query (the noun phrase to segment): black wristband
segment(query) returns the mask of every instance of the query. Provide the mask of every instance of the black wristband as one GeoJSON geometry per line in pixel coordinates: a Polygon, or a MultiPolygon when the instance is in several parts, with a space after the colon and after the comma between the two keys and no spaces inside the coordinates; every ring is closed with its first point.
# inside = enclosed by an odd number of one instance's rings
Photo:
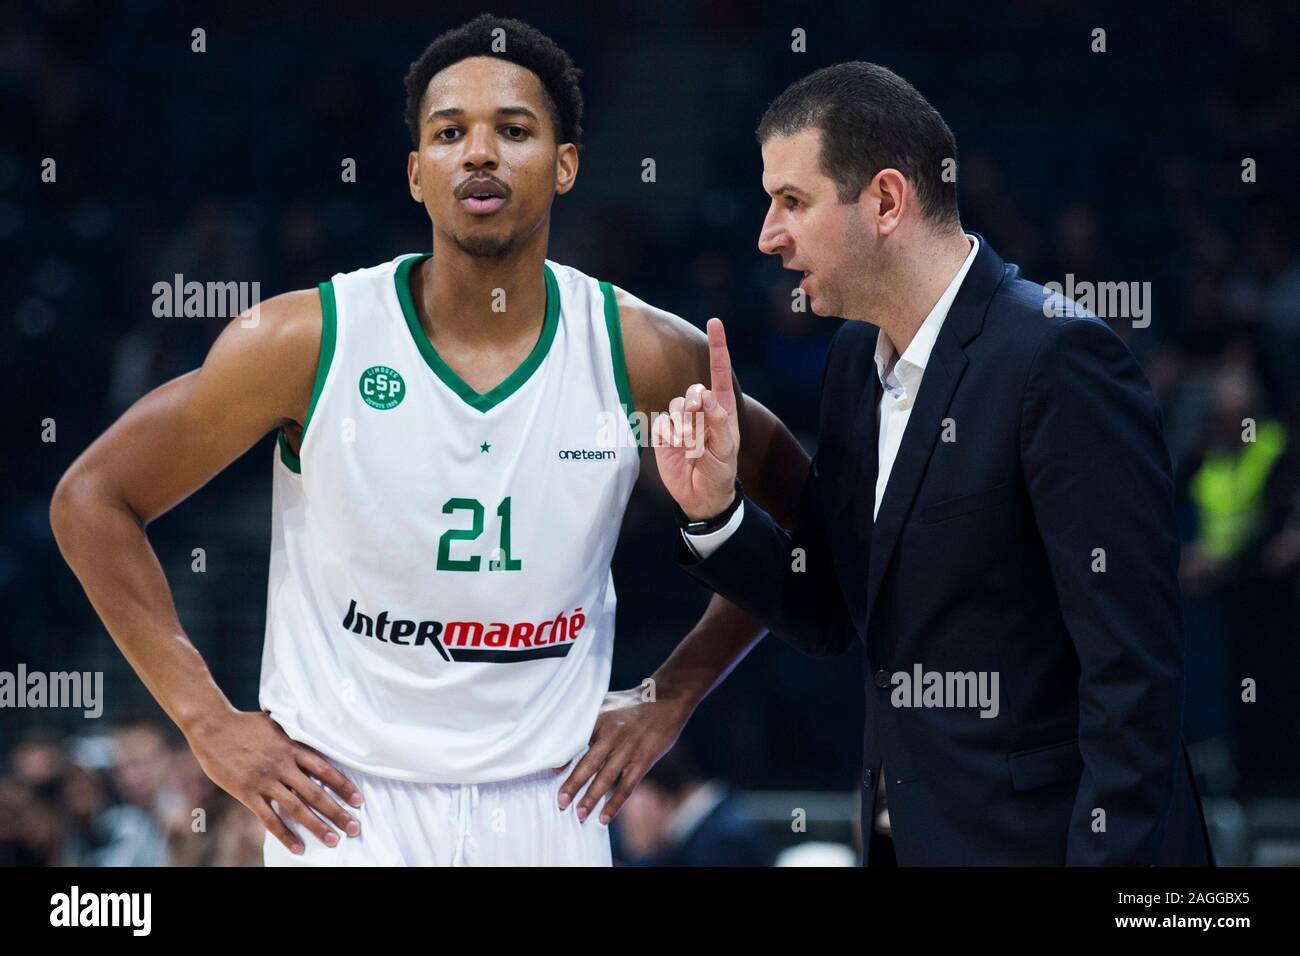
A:
{"type": "Polygon", "coordinates": [[[707,534],[717,531],[724,527],[739,508],[744,496],[742,484],[737,477],[735,484],[735,493],[732,503],[721,513],[711,518],[699,520],[692,520],[682,512],[679,506],[675,506],[679,525],[685,533],[694,535],[707,534]]]}

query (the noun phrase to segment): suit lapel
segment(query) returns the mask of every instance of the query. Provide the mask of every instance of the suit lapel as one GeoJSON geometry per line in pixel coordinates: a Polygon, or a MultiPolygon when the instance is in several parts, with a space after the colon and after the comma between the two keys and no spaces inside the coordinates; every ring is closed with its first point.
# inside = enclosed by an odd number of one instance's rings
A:
{"type": "MultiPolygon", "coordinates": [[[[866,603],[866,625],[869,630],[873,609],[898,539],[920,487],[931,456],[942,431],[942,422],[969,361],[962,348],[979,333],[990,301],[1002,279],[1003,262],[980,236],[980,249],[946,317],[928,361],[871,533],[866,603]]],[[[871,484],[859,483],[859,496],[864,498],[867,518],[871,518],[877,469],[872,469],[871,484]]],[[[874,395],[880,396],[881,387],[873,365],[874,395]]],[[[873,443],[872,458],[878,458],[878,438],[873,443]]]]}
{"type": "Polygon", "coordinates": [[[874,489],[879,467],[878,454],[878,431],[877,410],[881,399],[882,389],[873,359],[868,358],[870,373],[855,413],[854,434],[864,436],[858,445],[859,450],[856,459],[854,487],[858,491],[853,497],[853,508],[851,516],[858,541],[871,542],[874,530],[873,521],[874,489]]]}
{"type": "Polygon", "coordinates": [[[868,574],[867,610],[868,620],[899,535],[917,492],[941,430],[941,424],[967,363],[959,348],[946,355],[937,342],[924,373],[921,385],[888,480],[872,534],[868,574]]]}

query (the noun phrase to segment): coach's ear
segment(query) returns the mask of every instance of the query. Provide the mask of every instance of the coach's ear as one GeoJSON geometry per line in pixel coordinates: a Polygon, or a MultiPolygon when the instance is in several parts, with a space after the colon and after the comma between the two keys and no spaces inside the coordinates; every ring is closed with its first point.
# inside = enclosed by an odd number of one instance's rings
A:
{"type": "Polygon", "coordinates": [[[567,143],[557,146],[556,183],[556,194],[561,195],[566,193],[573,187],[578,172],[579,160],[578,148],[573,143],[567,143]]]}
{"type": "Polygon", "coordinates": [[[912,186],[898,169],[886,168],[879,171],[864,190],[864,198],[868,200],[867,207],[874,211],[873,222],[868,223],[880,236],[888,236],[899,226],[905,213],[914,200],[912,186]]]}

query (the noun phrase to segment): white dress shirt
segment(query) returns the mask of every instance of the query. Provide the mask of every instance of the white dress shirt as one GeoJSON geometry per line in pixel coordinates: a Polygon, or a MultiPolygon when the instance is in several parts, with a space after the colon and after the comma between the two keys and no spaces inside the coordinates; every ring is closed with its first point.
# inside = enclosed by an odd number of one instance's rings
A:
{"type": "MultiPolygon", "coordinates": [[[[972,246],[962,265],[920,326],[901,356],[883,329],[879,332],[874,360],[882,389],[881,401],[877,409],[878,435],[878,474],[875,489],[873,520],[878,513],[898,451],[932,351],[948,312],[978,252],[979,242],[975,236],[966,234],[972,246]]],[[[697,535],[683,534],[688,544],[701,559],[707,558],[733,534],[743,518],[743,503],[723,528],[709,534],[697,535]]],[[[884,835],[890,835],[890,821],[886,802],[885,771],[883,766],[879,775],[873,830],[884,835]]]]}
{"type": "MultiPolygon", "coordinates": [[[[878,515],[892,469],[934,345],[953,301],[978,252],[978,239],[967,233],[971,248],[963,264],[923,322],[900,357],[884,329],[879,332],[874,360],[882,388],[881,400],[877,410],[878,434],[878,474],[875,489],[873,519],[878,515]]],[[[890,821],[886,797],[885,770],[882,766],[878,779],[876,809],[872,829],[884,835],[890,835],[890,821]]]]}

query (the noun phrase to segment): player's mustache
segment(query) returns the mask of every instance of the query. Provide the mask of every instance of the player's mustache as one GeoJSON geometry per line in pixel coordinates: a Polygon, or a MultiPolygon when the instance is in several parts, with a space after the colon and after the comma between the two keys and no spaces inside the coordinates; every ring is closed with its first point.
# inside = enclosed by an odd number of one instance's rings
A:
{"type": "Polygon", "coordinates": [[[484,187],[488,187],[488,193],[498,195],[508,200],[511,195],[511,189],[506,183],[490,174],[478,174],[464,181],[455,190],[455,197],[459,200],[483,191],[484,187]]]}

